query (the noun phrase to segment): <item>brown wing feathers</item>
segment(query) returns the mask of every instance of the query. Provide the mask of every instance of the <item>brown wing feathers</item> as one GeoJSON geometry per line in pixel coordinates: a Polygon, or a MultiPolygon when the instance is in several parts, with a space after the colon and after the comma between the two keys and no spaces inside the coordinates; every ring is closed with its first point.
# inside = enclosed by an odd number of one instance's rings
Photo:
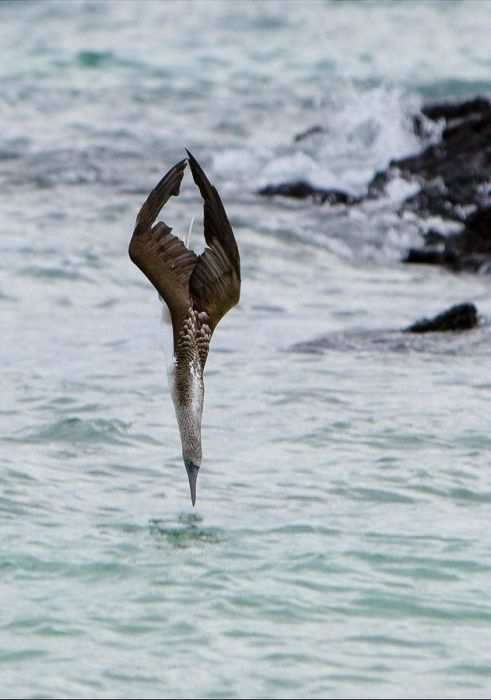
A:
{"type": "Polygon", "coordinates": [[[240,294],[240,259],[237,245],[223,205],[216,189],[210,182],[194,157],[188,150],[189,161],[194,180],[200,191],[204,201],[204,235],[208,246],[199,257],[189,250],[180,239],[171,234],[171,228],[163,222],[152,225],[159,213],[170,197],[178,195],[187,160],[180,161],[168,172],[151,192],[138,213],[135,227],[129,248],[130,258],[143,272],[165,300],[172,316],[175,338],[191,305],[208,314],[212,331],[226,312],[238,302],[240,294]]]}
{"type": "Polygon", "coordinates": [[[171,196],[178,196],[183,176],[187,163],[185,158],[167,172],[157,185],[151,192],[138,213],[135,226],[134,235],[144,231],[153,223],[161,210],[171,196]]]}
{"type": "Polygon", "coordinates": [[[239,301],[240,293],[240,256],[233,232],[220,197],[215,187],[211,185],[206,175],[192,154],[187,150],[193,178],[201,193],[204,203],[204,233],[206,242],[209,246],[199,258],[190,280],[191,293],[196,306],[209,314],[212,331],[225,313],[239,301]]]}
{"type": "Polygon", "coordinates": [[[206,175],[197,161],[190,152],[186,149],[189,158],[189,162],[194,180],[199,189],[204,201],[204,233],[206,242],[211,248],[217,240],[223,247],[230,261],[236,268],[237,273],[240,275],[240,257],[236,241],[224,207],[220,197],[215,187],[211,185],[206,175]]]}
{"type": "Polygon", "coordinates": [[[135,229],[129,247],[129,256],[155,287],[168,305],[172,317],[175,335],[186,315],[190,304],[189,280],[195,265],[197,257],[192,251],[188,250],[182,241],[171,233],[172,229],[163,222],[152,225],[162,208],[171,196],[178,195],[186,163],[185,159],[172,168],[162,179],[150,194],[144,203],[137,217],[135,229]]]}

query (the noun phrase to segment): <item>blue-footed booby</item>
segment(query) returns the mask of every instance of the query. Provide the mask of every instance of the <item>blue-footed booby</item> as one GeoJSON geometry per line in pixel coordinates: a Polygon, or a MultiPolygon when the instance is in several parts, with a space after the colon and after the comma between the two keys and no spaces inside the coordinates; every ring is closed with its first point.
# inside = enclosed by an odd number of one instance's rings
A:
{"type": "Polygon", "coordinates": [[[172,326],[173,344],[173,361],[168,371],[169,384],[181,438],[182,454],[189,481],[192,505],[196,500],[196,481],[202,458],[201,439],[201,427],[204,392],[203,375],[212,335],[221,318],[240,300],[240,258],[237,244],[220,196],[195,158],[187,151],[188,157],[172,167],[151,192],[138,213],[134,230],[129,246],[129,256],[153,285],[168,308],[172,326]],[[187,161],[204,202],[204,235],[207,246],[202,254],[197,255],[178,238],[171,233],[172,229],[162,221],[154,223],[159,213],[171,196],[178,196],[187,161]]]}

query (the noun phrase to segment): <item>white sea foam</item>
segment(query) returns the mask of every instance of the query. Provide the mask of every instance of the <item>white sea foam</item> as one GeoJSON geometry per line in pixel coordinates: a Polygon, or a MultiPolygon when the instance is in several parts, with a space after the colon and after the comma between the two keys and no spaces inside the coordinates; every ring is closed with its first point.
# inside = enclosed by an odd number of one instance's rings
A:
{"type": "Polygon", "coordinates": [[[389,180],[385,188],[385,193],[394,203],[401,202],[409,197],[416,194],[420,189],[420,185],[414,180],[410,180],[396,175],[396,176],[389,180]]]}
{"type": "Polygon", "coordinates": [[[415,153],[436,136],[440,127],[427,128],[423,139],[415,134],[412,117],[420,113],[421,98],[396,88],[378,87],[362,90],[350,84],[341,84],[325,99],[321,100],[316,109],[303,116],[303,123],[298,123],[298,116],[290,125],[290,133],[285,132],[284,141],[275,138],[267,148],[260,134],[255,133],[248,145],[241,148],[235,147],[216,153],[213,159],[213,168],[222,175],[232,189],[231,179],[242,188],[247,184],[250,189],[297,180],[304,180],[318,187],[341,189],[356,194],[363,193],[375,172],[386,167],[392,159],[415,153]],[[323,130],[297,141],[293,140],[295,135],[315,125],[323,130]]]}
{"type": "Polygon", "coordinates": [[[335,174],[325,165],[320,162],[316,158],[309,154],[295,149],[292,153],[287,154],[273,158],[263,169],[261,174],[260,187],[269,183],[289,182],[296,180],[305,180],[318,187],[335,188],[337,185],[337,179],[335,174]]]}

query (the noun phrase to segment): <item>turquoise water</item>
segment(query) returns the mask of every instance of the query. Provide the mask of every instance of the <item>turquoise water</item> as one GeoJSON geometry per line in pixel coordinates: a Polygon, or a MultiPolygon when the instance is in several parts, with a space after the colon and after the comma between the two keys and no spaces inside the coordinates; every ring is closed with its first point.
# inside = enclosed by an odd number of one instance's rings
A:
{"type": "MultiPolygon", "coordinates": [[[[356,210],[257,198],[257,187],[294,176],[359,193],[389,160],[424,147],[411,132],[410,118],[427,98],[491,94],[490,2],[171,3],[1,2],[0,299],[2,390],[0,397],[0,698],[487,698],[491,690],[491,582],[490,279],[400,265],[400,254],[417,239],[421,221],[396,215],[397,202],[414,184],[395,179],[386,198],[356,210]],[[241,248],[243,275],[242,302],[217,329],[207,366],[202,465],[196,510],[191,509],[173,409],[168,392],[158,298],[126,255],[136,211],[158,177],[184,154],[184,145],[194,151],[220,189],[241,248]],[[481,329],[463,335],[408,338],[397,329],[462,300],[476,303],[484,320],[481,329]],[[318,123],[328,131],[310,141],[293,143],[294,134],[318,123]],[[323,352],[301,352],[293,346],[324,336],[323,352]]],[[[180,198],[171,203],[165,219],[182,233],[202,207],[188,174],[180,198]]]]}

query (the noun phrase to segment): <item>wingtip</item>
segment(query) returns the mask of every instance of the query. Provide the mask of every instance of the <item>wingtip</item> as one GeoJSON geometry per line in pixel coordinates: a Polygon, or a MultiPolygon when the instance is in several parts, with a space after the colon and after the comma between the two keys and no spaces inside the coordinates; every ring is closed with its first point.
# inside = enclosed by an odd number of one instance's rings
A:
{"type": "Polygon", "coordinates": [[[187,154],[190,167],[194,180],[200,190],[201,194],[204,199],[207,199],[208,191],[211,186],[211,184],[201,165],[193,155],[188,148],[185,148],[187,154]]]}
{"type": "Polygon", "coordinates": [[[171,192],[172,195],[177,197],[180,193],[180,190],[184,173],[188,163],[187,159],[183,159],[174,165],[173,169],[175,174],[175,185],[171,192]]]}
{"type": "Polygon", "coordinates": [[[188,163],[188,159],[185,158],[180,161],[174,166],[177,171],[179,172],[183,172],[186,168],[188,163]]]}

